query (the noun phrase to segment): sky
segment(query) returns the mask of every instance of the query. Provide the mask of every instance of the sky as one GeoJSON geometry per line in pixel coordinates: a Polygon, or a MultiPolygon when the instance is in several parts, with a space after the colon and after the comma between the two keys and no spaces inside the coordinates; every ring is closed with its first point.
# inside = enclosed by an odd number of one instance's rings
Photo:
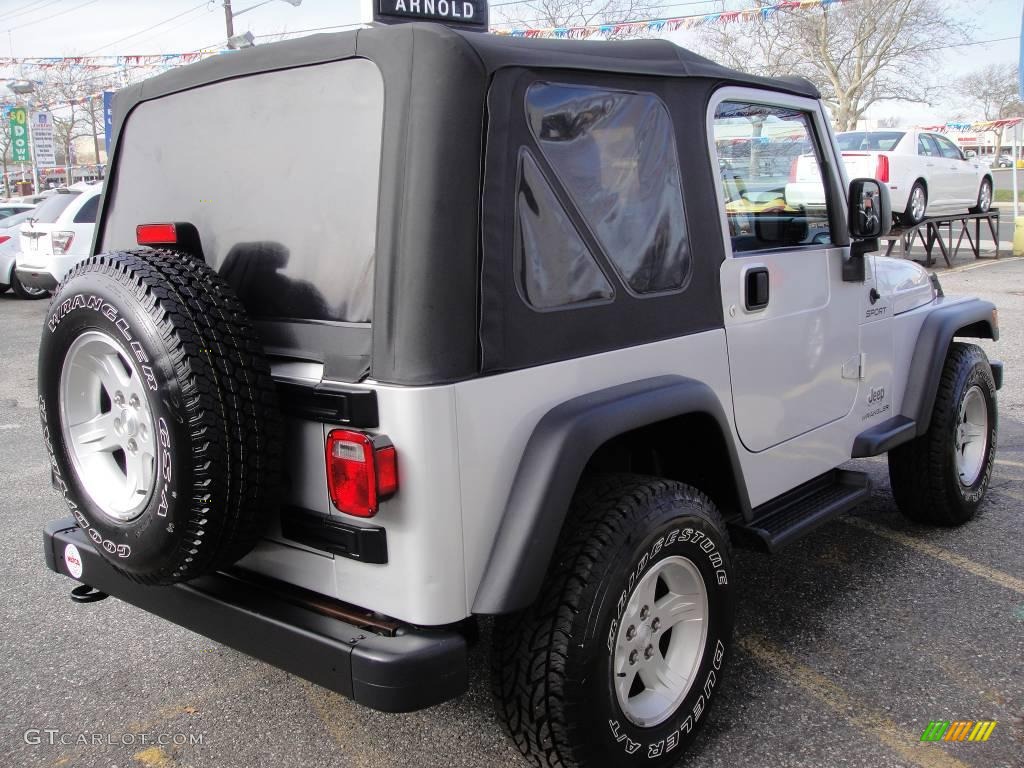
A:
{"type": "MultiPolygon", "coordinates": [[[[0,56],[29,57],[73,55],[172,53],[192,51],[222,44],[226,32],[221,0],[0,0],[0,56]]],[[[952,80],[986,63],[1018,60],[1023,0],[977,0],[956,3],[958,15],[971,30],[971,40],[986,41],[1009,37],[1013,39],[942,50],[939,69],[952,80]]],[[[261,0],[233,0],[235,19],[235,33],[249,31],[258,36],[358,23],[360,16],[360,0],[302,0],[300,7],[293,7],[283,0],[274,0],[248,11],[261,0]]],[[[884,103],[871,110],[873,118],[897,114],[906,117],[910,108],[914,123],[943,121],[949,105],[900,105],[884,103]]],[[[719,0],[682,0],[674,5],[665,0],[658,13],[667,17],[699,13],[720,8],[719,0]]],[[[749,1],[729,0],[729,8],[749,7],[749,1]]]]}

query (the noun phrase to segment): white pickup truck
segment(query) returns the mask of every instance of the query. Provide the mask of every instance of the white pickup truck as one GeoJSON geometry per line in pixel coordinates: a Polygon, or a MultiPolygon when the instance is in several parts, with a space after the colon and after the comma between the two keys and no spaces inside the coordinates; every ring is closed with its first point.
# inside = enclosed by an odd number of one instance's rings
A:
{"type": "MultiPolygon", "coordinates": [[[[993,181],[989,170],[974,158],[966,158],[958,147],[946,136],[936,133],[912,129],[894,130],[858,131],[839,133],[836,138],[849,178],[872,177],[888,185],[894,217],[904,226],[918,224],[927,214],[936,215],[969,212],[987,212],[992,204],[993,181]]],[[[806,182],[819,174],[814,154],[802,154],[794,164],[786,191],[786,199],[792,204],[821,205],[823,201],[808,199],[811,189],[806,182]]]]}

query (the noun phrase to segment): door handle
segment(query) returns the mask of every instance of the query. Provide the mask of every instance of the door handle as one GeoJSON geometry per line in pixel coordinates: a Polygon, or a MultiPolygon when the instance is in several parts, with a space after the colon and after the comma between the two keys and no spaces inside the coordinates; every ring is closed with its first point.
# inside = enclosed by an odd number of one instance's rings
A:
{"type": "Polygon", "coordinates": [[[769,289],[769,273],[766,267],[753,267],[745,273],[745,308],[748,312],[764,309],[769,303],[770,294],[769,289]]]}

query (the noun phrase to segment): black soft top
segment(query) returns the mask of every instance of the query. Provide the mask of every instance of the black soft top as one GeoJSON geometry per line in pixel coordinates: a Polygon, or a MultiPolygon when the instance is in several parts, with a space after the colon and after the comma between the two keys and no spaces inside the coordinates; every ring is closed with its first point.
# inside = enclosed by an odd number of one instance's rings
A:
{"type": "MultiPolygon", "coordinates": [[[[729,84],[817,99],[819,93],[806,80],[762,78],[731,70],[664,40],[588,41],[519,38],[458,31],[438,24],[417,22],[306,37],[221,55],[157,76],[118,92],[115,102],[113,152],[96,234],[96,250],[134,247],[138,205],[153,192],[142,186],[120,190],[121,143],[153,141],[152,137],[132,135],[131,113],[140,103],[231,79],[361,57],[376,64],[384,83],[384,113],[371,324],[274,321],[260,326],[264,344],[298,358],[325,361],[325,377],[352,382],[368,376],[380,382],[410,385],[441,383],[604,351],[722,326],[718,270],[724,253],[715,186],[718,172],[704,152],[681,152],[690,246],[701,262],[685,291],[640,300],[621,290],[622,300],[568,312],[536,313],[522,302],[513,283],[511,255],[517,146],[530,141],[525,128],[521,89],[526,81],[551,71],[570,81],[607,82],[657,93],[674,115],[678,147],[706,148],[705,108],[716,89],[729,84]]],[[[216,130],[216,126],[193,125],[201,116],[189,115],[167,130],[216,130]]],[[[170,206],[188,221],[190,200],[182,198],[170,206]]],[[[187,156],[176,167],[187,168],[187,156]]]]}
{"type": "Polygon", "coordinates": [[[447,47],[455,57],[470,51],[474,52],[482,69],[489,75],[504,67],[556,68],[640,75],[706,78],[729,83],[769,89],[814,98],[821,97],[814,85],[802,78],[765,78],[733,70],[663,39],[612,41],[584,41],[519,37],[466,32],[427,22],[414,22],[400,25],[384,25],[358,30],[312,36],[263,45],[214,57],[157,76],[123,90],[118,96],[119,112],[137,102],[221,80],[257,72],[324,62],[359,55],[362,44],[385,45],[404,58],[415,59],[416,46],[447,47]]]}

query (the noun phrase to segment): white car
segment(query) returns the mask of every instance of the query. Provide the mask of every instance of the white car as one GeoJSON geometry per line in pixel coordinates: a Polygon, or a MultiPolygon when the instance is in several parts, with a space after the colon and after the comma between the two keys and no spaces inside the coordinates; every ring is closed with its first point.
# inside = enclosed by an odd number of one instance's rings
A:
{"type": "Polygon", "coordinates": [[[34,211],[30,210],[0,219],[0,293],[4,293],[10,287],[20,298],[31,299],[44,298],[49,294],[46,290],[28,287],[21,284],[14,271],[16,256],[20,242],[20,226],[32,216],[34,211]]]}
{"type": "Polygon", "coordinates": [[[75,264],[90,255],[98,205],[102,184],[73,186],[49,197],[40,204],[31,218],[22,226],[20,234],[20,250],[17,256],[15,271],[17,279],[25,286],[49,291],[54,289],[75,264]]]}
{"type": "Polygon", "coordinates": [[[2,225],[2,219],[10,217],[16,214],[31,210],[36,206],[32,203],[8,202],[0,203],[0,225],[2,225]]]}
{"type": "Polygon", "coordinates": [[[847,131],[836,136],[849,178],[872,177],[888,184],[893,210],[904,226],[918,224],[927,214],[934,215],[965,212],[988,212],[992,202],[993,181],[988,169],[976,158],[968,159],[950,139],[941,134],[917,130],[847,131]]]}

